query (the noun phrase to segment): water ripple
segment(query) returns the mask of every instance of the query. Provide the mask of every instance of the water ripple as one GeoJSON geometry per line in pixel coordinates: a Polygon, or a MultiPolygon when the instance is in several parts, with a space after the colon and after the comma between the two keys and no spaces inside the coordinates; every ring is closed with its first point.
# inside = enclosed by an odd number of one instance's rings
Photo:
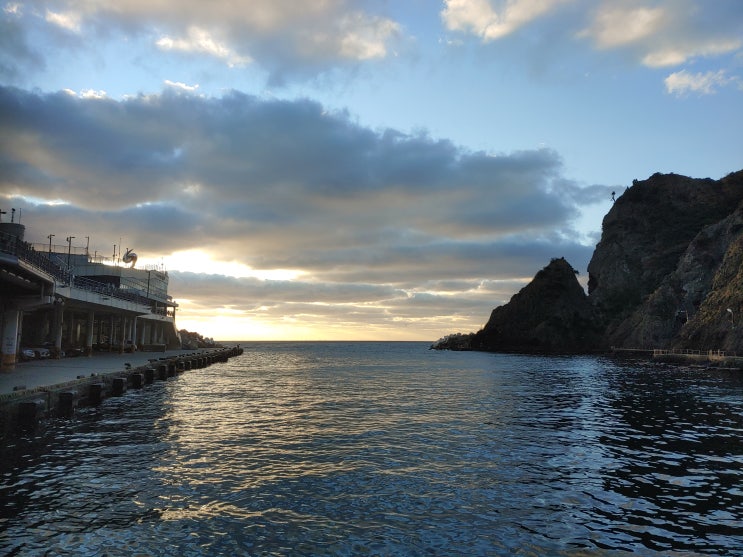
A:
{"type": "Polygon", "coordinates": [[[81,410],[72,420],[51,422],[31,434],[6,440],[0,453],[1,549],[10,555],[586,555],[728,555],[742,546],[743,486],[743,387],[738,376],[588,358],[552,358],[425,351],[422,344],[331,343],[311,344],[248,344],[245,355],[105,402],[100,408],[81,410]]]}

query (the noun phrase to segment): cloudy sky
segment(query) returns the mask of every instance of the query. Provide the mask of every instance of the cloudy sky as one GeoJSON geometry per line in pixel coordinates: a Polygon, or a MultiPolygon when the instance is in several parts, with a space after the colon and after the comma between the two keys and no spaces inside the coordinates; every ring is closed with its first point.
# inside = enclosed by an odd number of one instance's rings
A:
{"type": "Polygon", "coordinates": [[[170,273],[171,292],[180,305],[178,326],[220,339],[347,339],[434,340],[450,332],[478,330],[494,307],[505,302],[554,257],[566,257],[583,278],[612,194],[658,171],[717,178],[743,168],[743,5],[740,0],[152,0],[41,0],[4,3],[0,17],[0,209],[19,208],[29,241],[48,242],[47,235],[111,256],[115,245],[136,250],[142,264],[164,264],[170,273]]]}

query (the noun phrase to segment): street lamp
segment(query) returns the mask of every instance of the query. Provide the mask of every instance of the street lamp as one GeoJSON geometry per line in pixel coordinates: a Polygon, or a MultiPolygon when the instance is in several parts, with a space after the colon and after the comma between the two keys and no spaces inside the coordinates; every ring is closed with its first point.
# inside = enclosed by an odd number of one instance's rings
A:
{"type": "Polygon", "coordinates": [[[730,315],[732,329],[733,328],[735,327],[734,321],[734,317],[733,312],[731,308],[727,308],[726,312],[727,311],[730,315]]]}
{"type": "Polygon", "coordinates": [[[70,236],[65,239],[68,241],[68,256],[67,261],[68,271],[70,267],[71,243],[71,240],[75,238],[74,236],[70,236]]]}
{"type": "Polygon", "coordinates": [[[56,235],[52,234],[50,234],[47,236],[49,240],[49,253],[51,256],[52,250],[52,238],[56,235]]]}

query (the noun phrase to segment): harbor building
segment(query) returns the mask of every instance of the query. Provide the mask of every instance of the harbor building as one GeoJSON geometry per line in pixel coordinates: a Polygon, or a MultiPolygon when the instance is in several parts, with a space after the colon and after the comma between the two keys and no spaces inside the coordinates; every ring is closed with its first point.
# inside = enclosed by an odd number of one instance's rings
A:
{"type": "Polygon", "coordinates": [[[2,356],[0,366],[7,369],[23,359],[56,358],[91,355],[93,351],[130,352],[140,350],[149,351],[181,348],[181,341],[175,322],[177,305],[168,294],[168,273],[162,266],[136,267],[137,257],[130,249],[121,257],[105,258],[89,252],[88,248],[72,247],[72,237],[67,237],[67,245],[55,245],[50,233],[48,245],[25,242],[25,226],[12,221],[0,223],[0,335],[2,356]]]}

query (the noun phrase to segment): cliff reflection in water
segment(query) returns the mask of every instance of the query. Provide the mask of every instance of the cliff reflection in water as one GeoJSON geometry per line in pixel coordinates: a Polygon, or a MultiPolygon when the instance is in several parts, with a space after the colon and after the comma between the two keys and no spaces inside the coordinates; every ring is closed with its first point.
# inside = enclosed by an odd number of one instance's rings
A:
{"type": "Polygon", "coordinates": [[[81,411],[73,420],[52,422],[32,434],[6,440],[0,449],[1,551],[17,555],[74,555],[102,553],[109,555],[348,555],[352,554],[459,555],[571,555],[609,550],[645,555],[732,554],[740,546],[743,486],[743,384],[738,376],[585,357],[553,358],[431,351],[423,343],[247,343],[245,355],[106,402],[98,409],[81,411]]]}

